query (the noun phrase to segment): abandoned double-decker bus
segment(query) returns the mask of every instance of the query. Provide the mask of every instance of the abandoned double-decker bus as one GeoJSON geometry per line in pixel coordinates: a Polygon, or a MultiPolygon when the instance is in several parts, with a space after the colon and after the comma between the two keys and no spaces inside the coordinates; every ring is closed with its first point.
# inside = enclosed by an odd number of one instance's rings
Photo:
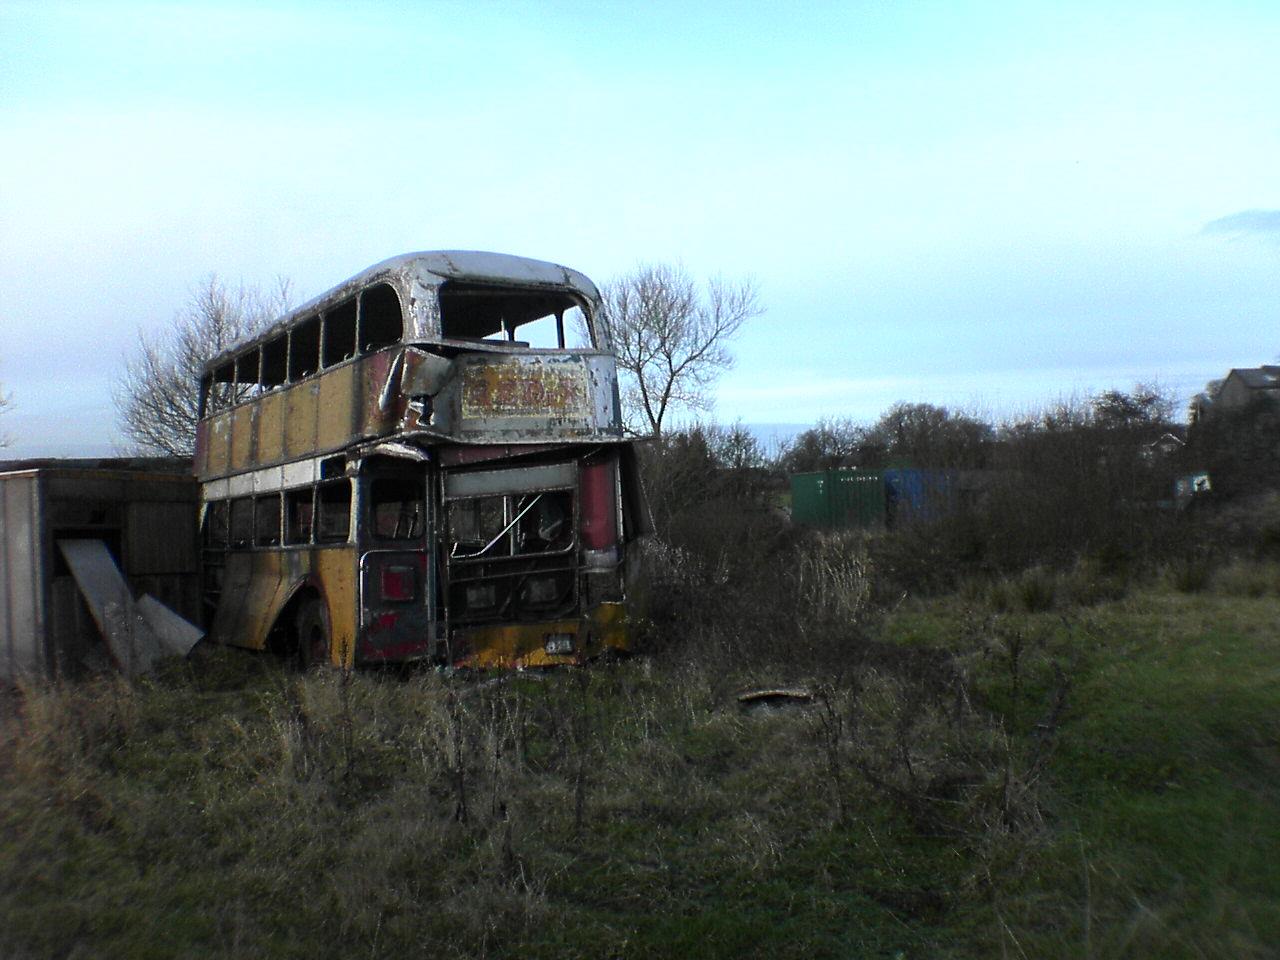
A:
{"type": "Polygon", "coordinates": [[[566,664],[629,646],[624,607],[628,546],[649,527],[633,451],[622,430],[617,372],[598,292],[585,276],[563,266],[505,255],[471,252],[431,252],[400,256],[376,265],[283,317],[263,333],[210,360],[203,375],[194,469],[201,483],[202,593],[207,628],[215,641],[296,655],[301,662],[355,665],[427,659],[459,666],[566,664]]]}

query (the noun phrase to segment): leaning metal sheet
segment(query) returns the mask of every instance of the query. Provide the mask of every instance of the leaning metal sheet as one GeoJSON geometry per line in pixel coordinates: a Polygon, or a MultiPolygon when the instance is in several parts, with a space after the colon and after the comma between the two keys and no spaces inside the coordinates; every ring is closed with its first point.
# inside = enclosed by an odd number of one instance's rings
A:
{"type": "Polygon", "coordinates": [[[148,671],[160,650],[160,642],[135,610],[131,593],[113,558],[102,540],[58,540],[58,545],[118,665],[129,675],[148,671]]]}

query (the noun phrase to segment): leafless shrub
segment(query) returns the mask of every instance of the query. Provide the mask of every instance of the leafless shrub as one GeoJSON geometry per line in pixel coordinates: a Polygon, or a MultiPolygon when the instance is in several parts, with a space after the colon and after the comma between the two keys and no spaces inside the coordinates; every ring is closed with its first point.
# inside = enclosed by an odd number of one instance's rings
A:
{"type": "Polygon", "coordinates": [[[1048,693],[1030,695],[1027,675],[1032,643],[1025,633],[991,618],[974,622],[971,634],[957,638],[957,648],[972,647],[971,656],[996,659],[1000,683],[978,695],[958,651],[950,661],[930,671],[911,670],[906,660],[864,658],[836,683],[816,684],[811,723],[820,765],[837,820],[849,820],[854,810],[860,784],[901,812],[924,834],[959,837],[979,849],[1011,834],[1037,828],[1043,821],[1043,774],[1056,745],[1059,727],[1066,709],[1070,682],[1062,668],[1035,649],[1036,688],[1048,693]]]}
{"type": "Polygon", "coordinates": [[[115,385],[114,398],[124,435],[139,449],[149,453],[188,458],[193,453],[199,402],[199,382],[205,363],[240,340],[245,339],[288,310],[292,299],[291,283],[281,277],[271,291],[243,286],[232,289],[211,274],[194,291],[185,307],[164,332],[139,331],[138,340],[115,385]]]}

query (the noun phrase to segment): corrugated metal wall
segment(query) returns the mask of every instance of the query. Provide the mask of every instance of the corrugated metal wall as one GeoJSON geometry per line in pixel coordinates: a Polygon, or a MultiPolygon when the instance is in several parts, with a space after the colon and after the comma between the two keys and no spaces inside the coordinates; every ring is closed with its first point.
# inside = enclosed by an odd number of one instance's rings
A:
{"type": "Polygon", "coordinates": [[[791,476],[792,518],[796,523],[827,528],[868,528],[883,524],[885,517],[885,501],[883,480],[881,473],[845,468],[791,476]]]}
{"type": "Polygon", "coordinates": [[[32,472],[0,477],[0,669],[5,677],[45,676],[50,668],[45,656],[44,590],[40,483],[38,474],[32,472]]]}
{"type": "Polygon", "coordinates": [[[954,509],[958,498],[958,472],[950,470],[924,470],[913,468],[891,468],[881,472],[860,470],[855,468],[841,468],[818,472],[798,474],[791,477],[792,519],[797,523],[830,529],[847,528],[868,528],[937,519],[954,509]]]}

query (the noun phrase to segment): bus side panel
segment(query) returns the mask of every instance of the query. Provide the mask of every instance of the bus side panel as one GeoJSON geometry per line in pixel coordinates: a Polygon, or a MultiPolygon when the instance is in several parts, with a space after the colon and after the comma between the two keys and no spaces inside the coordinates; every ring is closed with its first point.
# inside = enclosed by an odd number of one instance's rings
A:
{"type": "Polygon", "coordinates": [[[230,448],[231,470],[240,471],[251,469],[254,465],[253,458],[253,442],[257,421],[258,408],[256,404],[245,404],[233,409],[231,413],[231,437],[230,448]]]}
{"type": "Polygon", "coordinates": [[[243,603],[241,621],[238,627],[239,635],[246,639],[246,645],[253,649],[265,649],[268,634],[274,621],[275,606],[274,602],[284,588],[284,564],[285,554],[275,551],[263,551],[252,554],[252,579],[243,603]]]}
{"type": "Polygon", "coordinates": [[[208,422],[204,420],[197,421],[193,462],[193,472],[196,477],[200,478],[208,476],[208,450],[209,428],[208,422]]]}
{"type": "Polygon", "coordinates": [[[422,549],[400,550],[382,549],[366,553],[361,563],[361,621],[363,625],[357,658],[366,662],[398,661],[425,657],[431,654],[435,634],[432,611],[435,604],[431,601],[432,577],[428,551],[422,549]],[[407,577],[411,588],[395,597],[386,597],[383,578],[388,572],[401,585],[407,577]]]}
{"type": "Polygon", "coordinates": [[[397,390],[394,395],[390,409],[380,409],[380,401],[395,355],[395,350],[386,349],[368,356],[359,361],[356,387],[361,401],[353,412],[359,421],[357,431],[365,437],[380,436],[391,432],[403,412],[403,401],[397,390]]]}
{"type": "Polygon", "coordinates": [[[228,473],[231,426],[231,411],[226,411],[207,420],[208,433],[207,460],[207,476],[220,476],[228,473]]]}
{"type": "Polygon", "coordinates": [[[316,430],[318,410],[319,384],[315,379],[291,386],[286,392],[287,410],[285,429],[285,451],[288,458],[300,458],[317,452],[316,439],[316,430]]]}
{"type": "Polygon", "coordinates": [[[328,608],[330,628],[330,658],[336,665],[349,665],[353,663],[356,640],[356,550],[352,547],[317,549],[312,551],[312,568],[321,585],[328,608]]]}
{"type": "Polygon", "coordinates": [[[358,381],[356,364],[348,363],[328,372],[320,381],[318,432],[318,447],[322,450],[338,449],[352,441],[359,426],[355,414],[358,407],[357,387],[358,381]]]}
{"type": "Polygon", "coordinates": [[[285,392],[277,391],[263,397],[260,402],[260,412],[257,424],[256,465],[263,466],[277,463],[284,459],[284,438],[287,400],[285,392]]]}
{"type": "Polygon", "coordinates": [[[253,555],[244,551],[233,551],[226,554],[219,603],[214,615],[210,631],[211,639],[222,644],[242,646],[246,645],[245,635],[239,628],[242,621],[243,611],[253,577],[253,555]]]}
{"type": "Polygon", "coordinates": [[[287,584],[283,584],[284,558],[297,555],[271,551],[228,553],[220,602],[214,620],[212,636],[217,642],[263,650],[279,604],[275,602],[287,584]]]}

